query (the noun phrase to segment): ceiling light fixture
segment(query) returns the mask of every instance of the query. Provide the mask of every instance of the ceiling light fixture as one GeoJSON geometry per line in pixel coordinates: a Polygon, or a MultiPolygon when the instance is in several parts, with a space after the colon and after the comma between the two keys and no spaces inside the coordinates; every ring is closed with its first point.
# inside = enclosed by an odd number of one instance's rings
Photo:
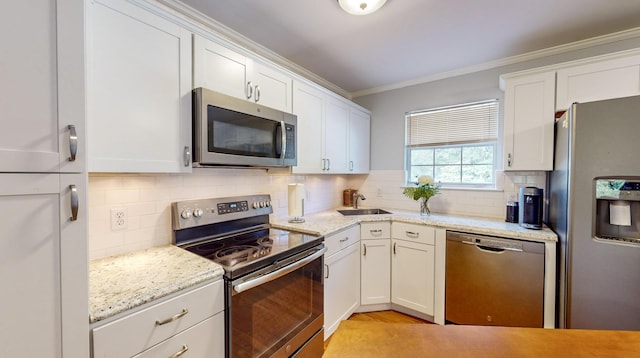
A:
{"type": "Polygon", "coordinates": [[[350,14],[355,15],[365,15],[370,14],[378,10],[385,4],[387,0],[337,0],[338,3],[343,10],[350,14]]]}

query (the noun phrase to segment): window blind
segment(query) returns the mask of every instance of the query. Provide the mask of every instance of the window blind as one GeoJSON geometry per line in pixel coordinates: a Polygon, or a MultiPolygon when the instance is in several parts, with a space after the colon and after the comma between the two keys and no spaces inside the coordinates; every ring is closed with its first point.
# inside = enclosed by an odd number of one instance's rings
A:
{"type": "Polygon", "coordinates": [[[407,147],[427,146],[456,145],[479,142],[497,141],[498,129],[498,100],[493,100],[485,101],[418,111],[406,114],[407,136],[407,147]]]}

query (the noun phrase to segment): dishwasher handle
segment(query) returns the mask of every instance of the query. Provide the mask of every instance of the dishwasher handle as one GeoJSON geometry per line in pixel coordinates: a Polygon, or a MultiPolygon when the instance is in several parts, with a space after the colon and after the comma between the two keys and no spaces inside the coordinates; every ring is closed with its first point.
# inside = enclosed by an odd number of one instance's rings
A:
{"type": "Polygon", "coordinates": [[[476,246],[479,249],[484,251],[497,252],[511,251],[518,252],[523,252],[523,249],[518,247],[507,246],[495,245],[482,245],[482,242],[462,241],[461,240],[462,243],[476,246]]]}

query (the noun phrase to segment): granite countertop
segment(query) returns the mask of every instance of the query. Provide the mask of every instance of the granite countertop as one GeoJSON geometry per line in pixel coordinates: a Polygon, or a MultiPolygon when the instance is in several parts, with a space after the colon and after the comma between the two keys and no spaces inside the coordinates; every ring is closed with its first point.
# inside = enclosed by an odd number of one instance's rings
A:
{"type": "Polygon", "coordinates": [[[546,227],[540,230],[527,229],[515,223],[509,223],[499,219],[484,218],[433,213],[429,216],[423,217],[417,212],[387,209],[392,214],[344,216],[336,211],[349,208],[344,207],[304,216],[305,223],[288,223],[288,217],[271,219],[271,225],[276,228],[291,230],[316,235],[327,235],[344,229],[362,222],[383,221],[393,221],[427,225],[466,232],[545,242],[557,242],[557,236],[553,231],[546,227]]]}
{"type": "Polygon", "coordinates": [[[221,279],[224,271],[220,265],[173,245],[166,245],[107,258],[91,261],[89,267],[89,302],[90,308],[89,320],[92,324],[165,296],[210,280],[221,279]]]}

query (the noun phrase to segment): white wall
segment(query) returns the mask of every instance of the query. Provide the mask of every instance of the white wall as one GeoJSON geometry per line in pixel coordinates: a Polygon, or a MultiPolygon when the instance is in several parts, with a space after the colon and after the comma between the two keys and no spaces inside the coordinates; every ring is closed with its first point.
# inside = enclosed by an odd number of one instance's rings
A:
{"type": "MultiPolygon", "coordinates": [[[[517,200],[518,188],[526,186],[534,186],[545,189],[546,176],[544,172],[527,172],[507,173],[497,172],[498,190],[443,190],[429,201],[431,212],[436,213],[470,216],[475,216],[504,219],[506,212],[506,200],[517,200]]],[[[419,210],[417,202],[402,195],[404,178],[404,170],[374,170],[367,176],[351,179],[349,184],[365,196],[366,200],[360,202],[362,207],[375,207],[415,211],[419,210]]]]}
{"type": "Polygon", "coordinates": [[[348,180],[346,176],[334,175],[291,175],[287,173],[271,173],[258,169],[196,169],[190,174],[89,174],[89,255],[91,260],[155,246],[172,243],[171,216],[170,204],[175,201],[205,198],[268,193],[271,194],[275,216],[287,216],[287,183],[304,183],[307,191],[306,212],[311,213],[325,210],[342,205],[342,191],[348,187],[348,180]],[[126,208],[128,216],[128,226],[126,230],[111,231],[111,212],[112,208],[126,208]]]}

